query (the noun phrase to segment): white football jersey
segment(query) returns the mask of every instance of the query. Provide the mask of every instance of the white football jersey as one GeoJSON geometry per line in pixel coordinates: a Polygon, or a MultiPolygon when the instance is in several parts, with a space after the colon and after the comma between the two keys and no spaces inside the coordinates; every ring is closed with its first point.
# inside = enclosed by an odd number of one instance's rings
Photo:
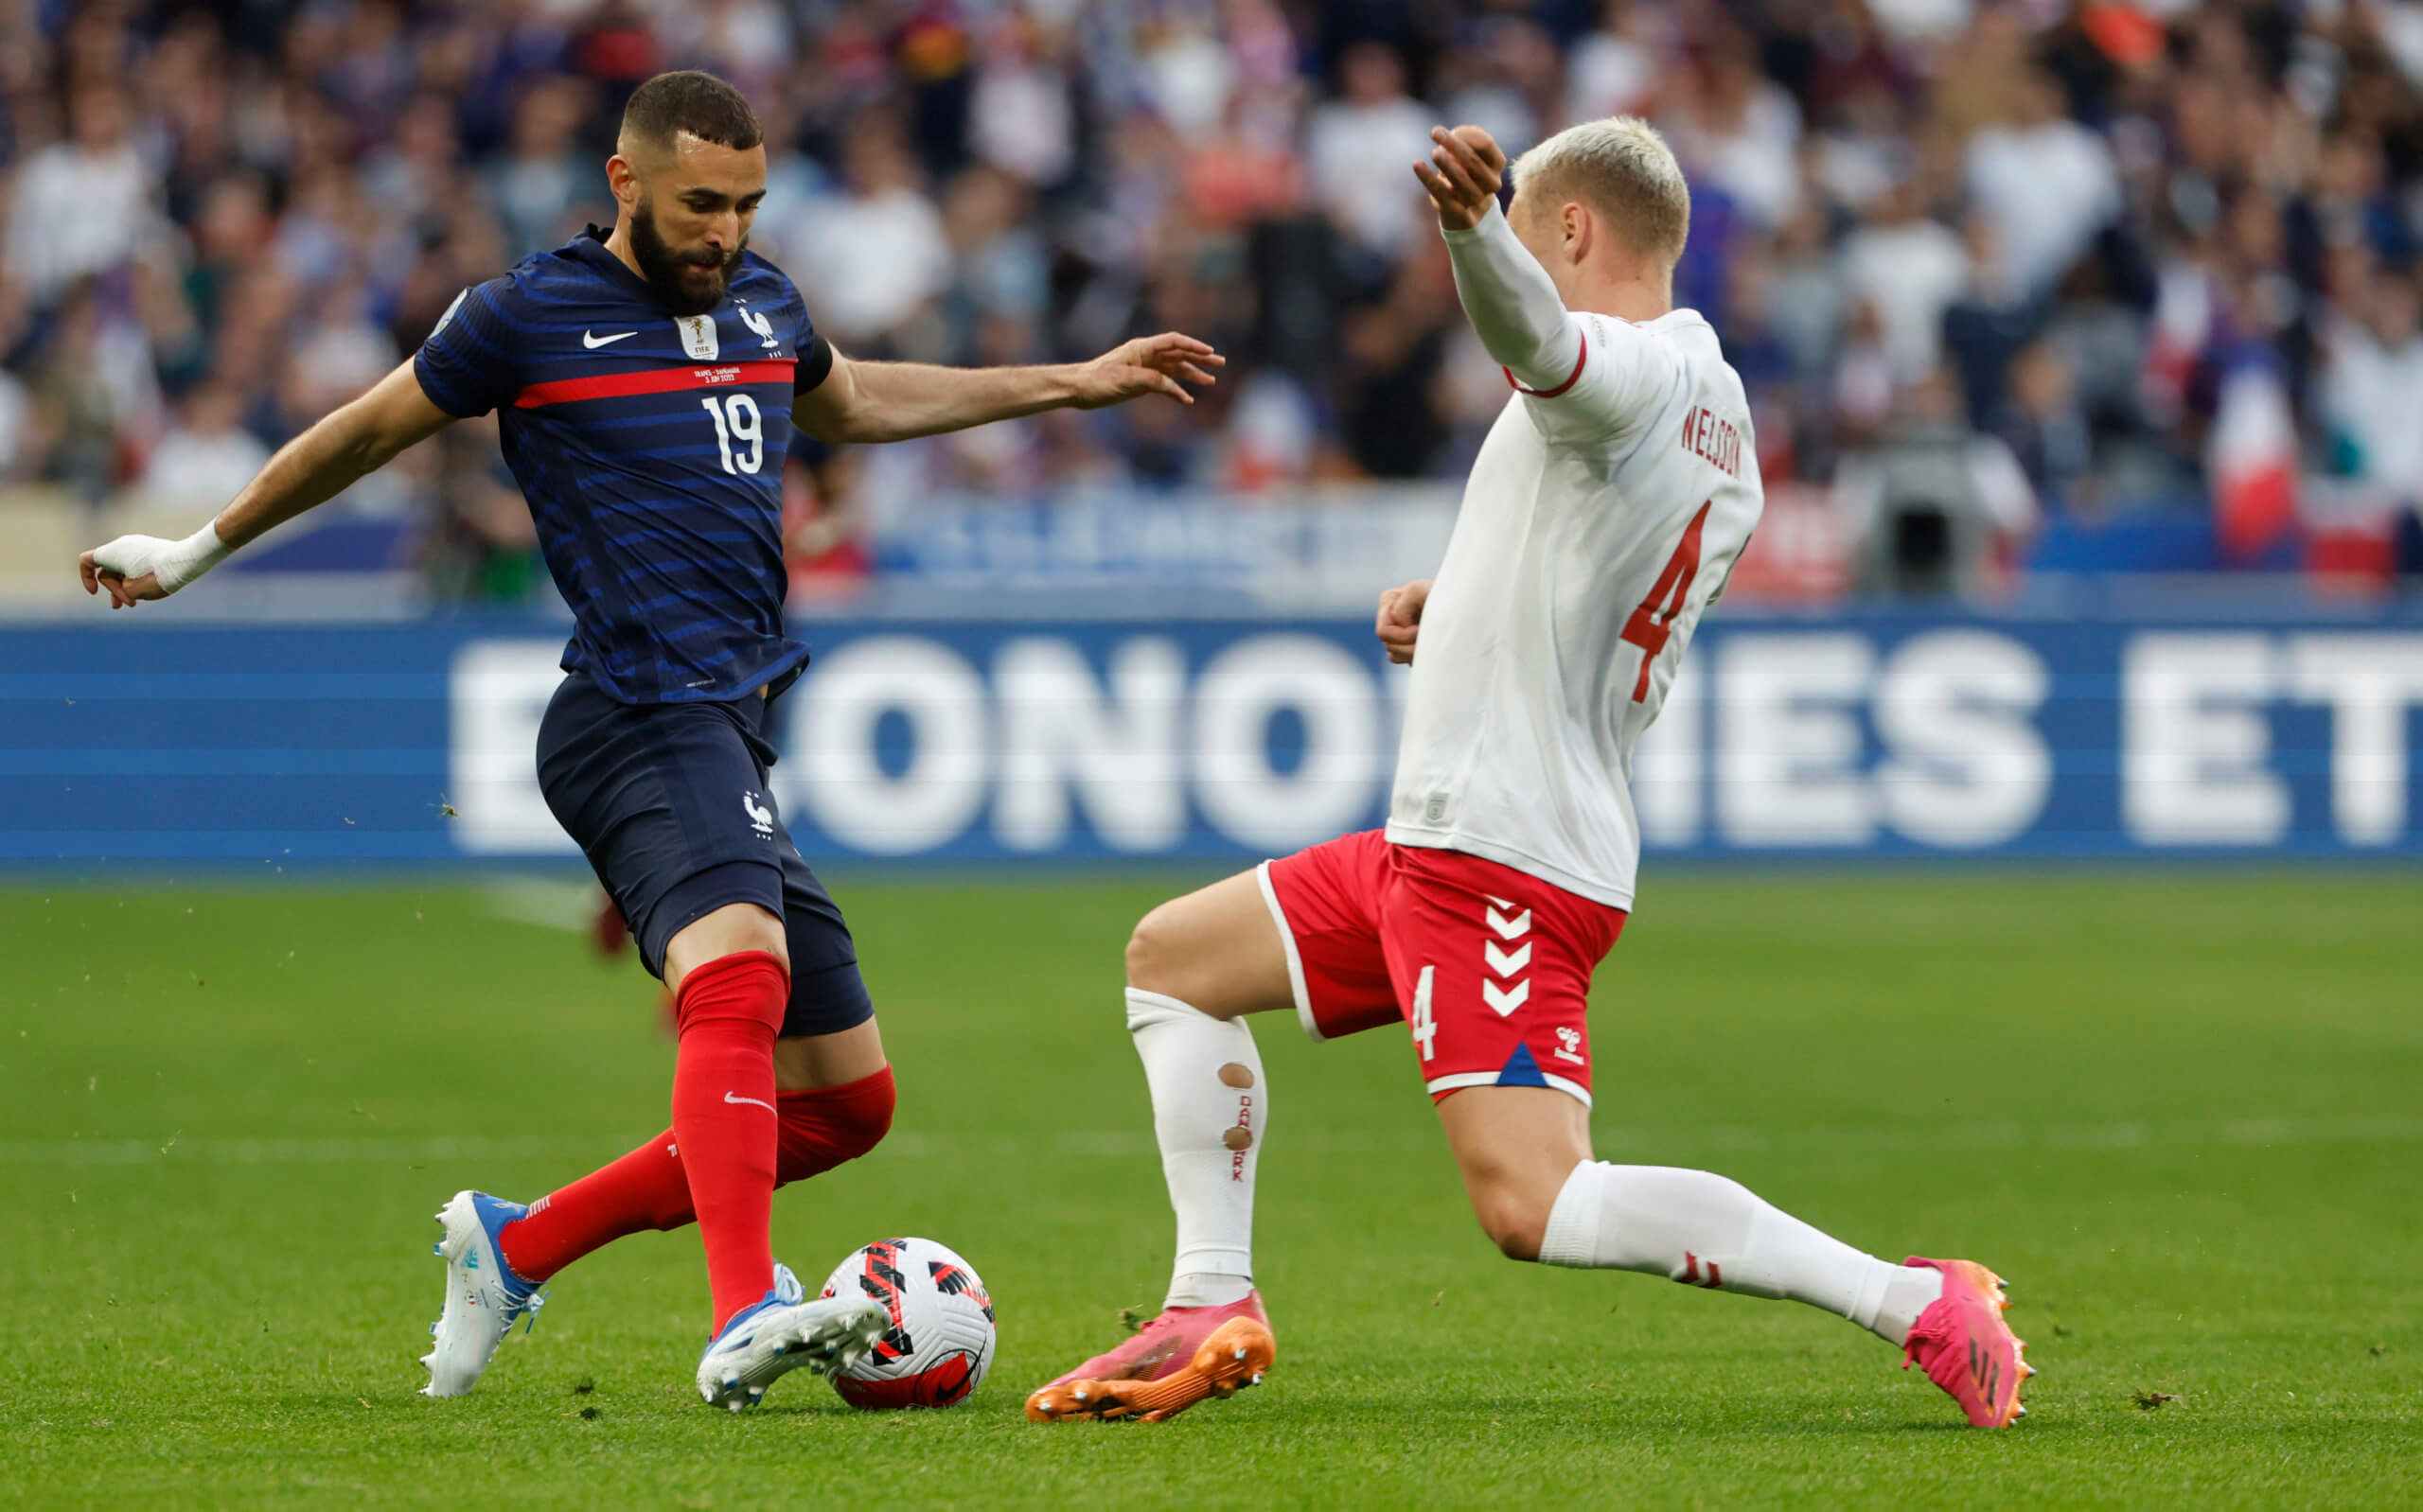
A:
{"type": "Polygon", "coordinates": [[[1397,844],[1448,849],[1487,857],[1606,905],[1632,906],[1640,840],[1628,781],[1636,745],[1660,710],[1700,615],[1721,589],[1761,513],[1762,494],[1744,392],[1706,319],[1686,308],[1642,325],[1579,313],[1584,345],[1575,376],[1557,391],[1517,394],[1494,424],[1473,466],[1453,532],[1422,617],[1387,834],[1397,844]]]}

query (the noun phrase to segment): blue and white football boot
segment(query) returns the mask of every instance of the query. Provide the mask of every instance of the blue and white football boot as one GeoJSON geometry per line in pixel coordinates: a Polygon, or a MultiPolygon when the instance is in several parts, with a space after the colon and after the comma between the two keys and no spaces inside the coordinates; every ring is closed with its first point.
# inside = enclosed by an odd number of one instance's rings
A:
{"type": "Polygon", "coordinates": [[[434,1252],[448,1263],[447,1287],[441,1317],[430,1327],[436,1343],[420,1363],[429,1368],[431,1378],[421,1392],[436,1398],[469,1394],[483,1375],[501,1341],[518,1319],[534,1316],[545,1298],[539,1287],[518,1275],[504,1260],[498,1239],[504,1227],[527,1214],[526,1206],[468,1189],[457,1193],[436,1216],[446,1233],[434,1252]]]}
{"type": "Polygon", "coordinates": [[[773,1287],[760,1302],[734,1314],[704,1349],[696,1380],[705,1401],[738,1412],[760,1401],[768,1386],[788,1371],[804,1366],[820,1375],[831,1375],[867,1355],[891,1324],[886,1309],[867,1301],[845,1298],[810,1299],[789,1267],[776,1263],[773,1287]]]}

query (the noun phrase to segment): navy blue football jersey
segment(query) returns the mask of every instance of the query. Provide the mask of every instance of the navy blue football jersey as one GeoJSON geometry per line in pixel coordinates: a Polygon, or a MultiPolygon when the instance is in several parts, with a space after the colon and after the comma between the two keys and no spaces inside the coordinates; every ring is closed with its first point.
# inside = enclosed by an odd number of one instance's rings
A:
{"type": "Polygon", "coordinates": [[[746,253],[722,302],[711,315],[673,316],[592,229],[562,247],[531,256],[504,276],[467,290],[416,354],[415,374],[433,403],[460,418],[499,411],[502,450],[534,514],[541,553],[576,622],[562,665],[587,674],[616,698],[632,703],[731,699],[787,681],[807,659],[807,646],[785,636],[781,615],[787,583],[781,539],[782,479],[794,394],[822,382],[833,360],[790,279],[754,253],[746,253]]]}

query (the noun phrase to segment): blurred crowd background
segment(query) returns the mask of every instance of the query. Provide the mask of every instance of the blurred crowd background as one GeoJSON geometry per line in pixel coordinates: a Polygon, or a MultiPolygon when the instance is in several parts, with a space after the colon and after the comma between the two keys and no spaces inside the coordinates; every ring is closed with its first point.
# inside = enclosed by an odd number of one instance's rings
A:
{"type": "MultiPolygon", "coordinates": [[[[1760,463],[1778,508],[1833,521],[1843,582],[1885,590],[1980,589],[2116,531],[2163,566],[2268,566],[2383,588],[2423,568],[2423,3],[2066,4],[2054,0],[486,0],[482,2],[0,0],[0,483],[215,507],[283,441],[409,354],[460,289],[611,216],[602,167],[627,92],[659,69],[698,65],[732,78],[759,107],[772,165],[752,243],[795,276],[820,326],[852,355],[983,364],[1085,358],[1142,330],[1186,328],[1232,354],[1228,378],[1201,403],[1054,415],[892,449],[794,456],[795,543],[805,563],[861,571],[867,510],[947,491],[1202,490],[1245,508],[1344,483],[1457,478],[1508,392],[1461,323],[1441,248],[1410,168],[1433,122],[1479,122],[1514,153],[1570,121],[1630,112],[1658,123],[1691,176],[1695,219],[1675,297],[1711,319],[1752,394],[1760,463]]],[[[350,509],[411,520],[410,549],[440,597],[513,600],[536,583],[525,510],[497,460],[492,421],[457,427],[358,490],[350,509]]]]}

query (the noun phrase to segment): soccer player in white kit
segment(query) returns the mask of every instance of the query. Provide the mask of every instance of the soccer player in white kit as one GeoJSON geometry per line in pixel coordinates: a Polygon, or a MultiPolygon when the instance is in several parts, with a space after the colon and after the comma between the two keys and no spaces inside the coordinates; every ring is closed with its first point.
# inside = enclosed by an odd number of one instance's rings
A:
{"type": "Polygon", "coordinates": [[[1692,633],[1758,523],[1762,497],[1744,392],[1705,318],[1671,307],[1671,281],[1689,223],[1689,192],[1671,152],[1645,122],[1618,117],[1572,127],[1517,162],[1512,204],[1499,211],[1503,154],[1478,127],[1434,130],[1430,161],[1414,168],[1435,202],[1467,317],[1515,391],[1477,457],[1439,575],[1383,594],[1376,632],[1412,679],[1387,830],[1343,836],[1161,905],[1140,923],[1126,949],[1128,1024],[1145,1069],[1178,1234],[1174,1277],[1163,1312],[1138,1334],[1033,1393],[1027,1414],[1035,1420],[1159,1418],[1263,1379],[1276,1344],[1251,1276],[1252,1188],[1270,1098],[1247,1015],[1291,1009],[1317,1041],[1403,1021],[1480,1224],[1511,1258],[1654,1273],[1687,1284],[1797,1300],[1832,1310],[1900,1346],[1981,1426],[2006,1427],[2022,1415],[2023,1346],[2005,1325],[2000,1278],[1972,1260],[1881,1261],[1778,1210],[1729,1179],[1701,1170],[1598,1163],[1589,1147],[1588,981],[1631,908],[1640,839],[1627,781],[1635,746],[1662,705],[1692,633]]]}

